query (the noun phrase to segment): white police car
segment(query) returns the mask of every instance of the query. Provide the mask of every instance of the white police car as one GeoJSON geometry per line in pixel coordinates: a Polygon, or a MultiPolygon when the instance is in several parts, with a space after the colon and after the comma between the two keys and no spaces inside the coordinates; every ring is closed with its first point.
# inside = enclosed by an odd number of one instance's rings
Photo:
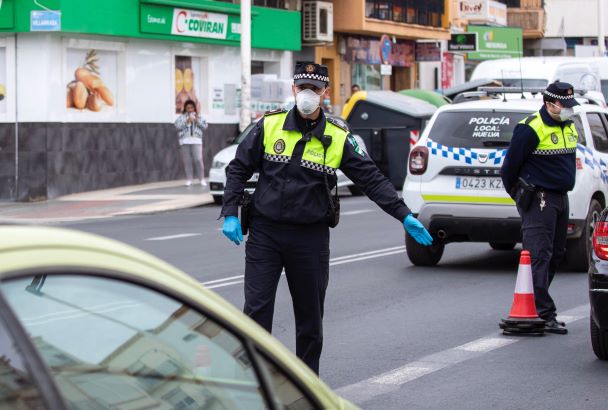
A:
{"type": "MultiPolygon", "coordinates": [[[[406,248],[409,259],[414,265],[433,266],[440,261],[445,245],[454,242],[488,242],[493,249],[510,250],[521,240],[519,215],[513,201],[505,191],[500,176],[500,168],[515,127],[519,121],[542,107],[542,97],[529,95],[525,100],[518,95],[507,98],[489,98],[441,107],[433,116],[409,156],[409,171],[404,184],[402,194],[406,203],[434,237],[434,244],[430,247],[421,246],[406,233],[406,248]]],[[[582,104],[574,108],[575,114],[573,120],[579,135],[576,156],[576,185],[569,194],[570,213],[566,260],[573,270],[587,270],[592,250],[590,242],[594,223],[607,203],[608,193],[608,111],[596,105],[586,104],[584,99],[578,99],[582,104]]]]}
{"type": "MultiPolygon", "coordinates": [[[[214,157],[209,173],[209,184],[210,192],[216,204],[222,204],[224,190],[226,182],[226,166],[235,158],[238,145],[248,134],[250,130],[254,127],[255,123],[251,123],[235,140],[234,143],[218,152],[214,157]]],[[[339,188],[347,187],[354,196],[362,194],[358,187],[339,170],[336,173],[339,188]]],[[[245,188],[248,192],[252,193],[255,189],[258,177],[258,173],[254,173],[250,179],[246,183],[245,188]]],[[[362,138],[357,135],[353,135],[360,147],[366,152],[366,146],[362,138]]],[[[331,116],[331,118],[340,121],[345,128],[349,129],[348,125],[341,117],[331,116]]]]}

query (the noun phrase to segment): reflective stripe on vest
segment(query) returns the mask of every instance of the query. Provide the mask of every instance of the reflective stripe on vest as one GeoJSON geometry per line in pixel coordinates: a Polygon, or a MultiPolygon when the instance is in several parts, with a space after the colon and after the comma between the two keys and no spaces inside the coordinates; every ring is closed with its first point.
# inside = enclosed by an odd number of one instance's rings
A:
{"type": "Polygon", "coordinates": [[[537,155],[551,155],[572,154],[576,152],[578,138],[578,134],[573,123],[566,126],[563,129],[559,126],[549,126],[543,122],[539,112],[532,114],[533,118],[528,117],[518,123],[529,125],[536,133],[539,139],[539,144],[532,154],[537,155]]]}
{"type": "MultiPolygon", "coordinates": [[[[314,137],[306,143],[302,157],[301,166],[310,169],[317,171],[324,171],[329,174],[334,174],[339,167],[341,162],[345,140],[348,134],[340,128],[327,121],[323,135],[331,135],[332,141],[327,150],[325,162],[325,168],[323,168],[323,155],[324,149],[322,143],[318,138],[314,137]]],[[[298,131],[291,131],[283,130],[283,125],[288,113],[271,114],[264,117],[264,159],[270,161],[288,163],[291,159],[296,143],[302,138],[302,134],[298,131]]]]}

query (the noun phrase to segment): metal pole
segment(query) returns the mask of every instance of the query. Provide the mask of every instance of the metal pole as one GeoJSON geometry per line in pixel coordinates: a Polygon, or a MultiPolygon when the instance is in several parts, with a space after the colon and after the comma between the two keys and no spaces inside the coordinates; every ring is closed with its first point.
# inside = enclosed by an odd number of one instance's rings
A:
{"type": "Polygon", "coordinates": [[[598,39],[599,55],[604,56],[606,51],[604,39],[605,35],[604,24],[604,18],[605,20],[604,11],[605,11],[604,4],[605,0],[598,0],[598,39]]]}
{"type": "Polygon", "coordinates": [[[18,112],[19,114],[18,105],[18,39],[18,35],[19,34],[15,33],[14,38],[14,53],[15,57],[14,78],[14,88],[13,92],[15,96],[14,100],[15,102],[15,122],[14,135],[15,157],[15,190],[14,199],[17,200],[19,193],[19,133],[18,112]]]}
{"type": "Polygon", "coordinates": [[[240,123],[240,130],[242,131],[251,123],[251,0],[241,0],[241,74],[241,100],[240,123]]]}

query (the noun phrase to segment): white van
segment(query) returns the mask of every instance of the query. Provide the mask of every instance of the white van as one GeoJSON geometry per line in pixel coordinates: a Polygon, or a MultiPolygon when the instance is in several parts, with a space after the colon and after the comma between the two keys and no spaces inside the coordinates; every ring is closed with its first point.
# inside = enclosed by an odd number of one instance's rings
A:
{"type": "Polygon", "coordinates": [[[550,83],[558,80],[572,84],[576,90],[586,90],[595,103],[602,106],[606,107],[606,98],[602,91],[602,79],[605,79],[608,89],[608,58],[545,57],[523,57],[482,61],[475,69],[472,74],[471,80],[490,79],[501,81],[504,87],[545,87],[550,83]]]}

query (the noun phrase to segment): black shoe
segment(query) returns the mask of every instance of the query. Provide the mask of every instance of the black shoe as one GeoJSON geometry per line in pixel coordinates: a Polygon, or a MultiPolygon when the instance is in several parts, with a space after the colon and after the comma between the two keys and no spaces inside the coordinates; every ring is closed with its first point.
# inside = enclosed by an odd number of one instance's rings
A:
{"type": "Polygon", "coordinates": [[[550,319],[552,320],[548,320],[545,324],[545,332],[559,334],[567,334],[568,330],[566,329],[565,324],[564,322],[559,322],[555,319],[550,319]]]}

